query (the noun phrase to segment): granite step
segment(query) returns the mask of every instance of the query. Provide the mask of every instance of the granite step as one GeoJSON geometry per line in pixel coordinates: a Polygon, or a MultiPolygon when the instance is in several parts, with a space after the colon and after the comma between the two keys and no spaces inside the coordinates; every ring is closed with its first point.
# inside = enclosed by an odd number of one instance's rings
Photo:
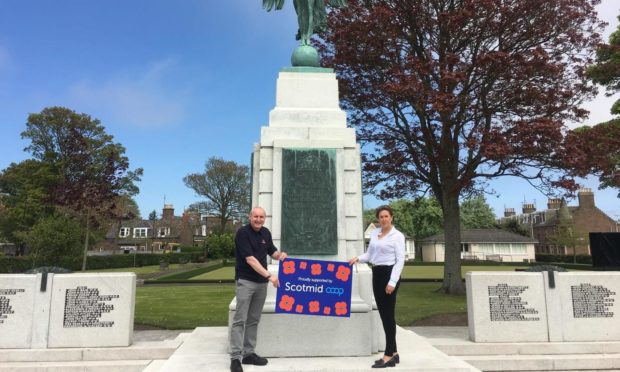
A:
{"type": "Polygon", "coordinates": [[[412,327],[413,331],[422,336],[436,348],[450,356],[457,357],[483,371],[601,371],[620,371],[620,342],[535,342],[503,343],[475,343],[469,340],[467,327],[412,327]]]}
{"type": "MultiPolygon", "coordinates": [[[[102,372],[113,371],[126,372],[143,371],[150,367],[152,371],[157,371],[162,364],[176,351],[188,334],[182,333],[177,335],[172,339],[163,339],[156,341],[137,341],[129,347],[87,348],[62,348],[40,349],[0,349],[0,372],[102,372]]],[[[151,338],[157,339],[157,335],[152,335],[151,338]]]]}
{"type": "Polygon", "coordinates": [[[142,372],[151,362],[151,360],[125,360],[121,361],[68,361],[46,362],[9,362],[0,364],[0,372],[90,372],[142,372]]]}
{"type": "Polygon", "coordinates": [[[461,356],[462,360],[483,371],[574,371],[578,370],[585,371],[616,371],[620,370],[620,354],[559,354],[557,355],[479,355],[461,356]]]}

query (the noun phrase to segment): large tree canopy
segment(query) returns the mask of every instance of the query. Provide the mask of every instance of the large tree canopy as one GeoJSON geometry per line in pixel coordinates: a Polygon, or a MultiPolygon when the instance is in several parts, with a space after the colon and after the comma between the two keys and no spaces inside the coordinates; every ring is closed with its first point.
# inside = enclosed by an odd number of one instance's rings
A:
{"type": "Polygon", "coordinates": [[[76,213],[80,218],[84,228],[84,252],[82,269],[85,269],[91,223],[99,216],[120,218],[117,214],[128,214],[127,208],[115,204],[138,192],[135,182],[140,180],[142,169],[130,171],[128,158],[124,155],[125,149],[121,144],[113,142],[113,137],[107,133],[99,120],[63,107],[50,107],[44,109],[39,113],[29,115],[25,131],[21,133],[22,138],[29,140],[31,144],[24,149],[30,152],[34,158],[50,167],[59,180],[48,191],[50,202],[54,205],[61,206],[76,213]]]}
{"type": "Polygon", "coordinates": [[[194,173],[186,175],[183,180],[187,187],[192,188],[197,194],[206,198],[206,201],[194,204],[192,207],[199,210],[204,213],[214,215],[218,217],[220,221],[220,229],[224,232],[227,222],[233,219],[240,219],[248,213],[249,209],[250,182],[249,173],[249,169],[247,166],[238,164],[233,161],[228,161],[215,157],[210,157],[205,164],[205,171],[202,173],[194,173]]]}
{"type": "MultiPolygon", "coordinates": [[[[620,199],[620,135],[620,116],[605,123],[601,123],[591,128],[585,127],[579,128],[574,132],[575,136],[571,137],[571,144],[575,146],[580,156],[578,160],[586,159],[595,172],[600,174],[601,188],[613,187],[619,190],[618,196],[620,199]],[[609,161],[613,162],[610,167],[609,161]]],[[[609,43],[598,45],[596,64],[589,67],[587,71],[588,76],[595,82],[606,87],[606,95],[610,96],[620,91],[620,26],[609,36],[609,43]]],[[[612,114],[620,115],[620,98],[614,102],[610,110],[612,114]]]]}
{"type": "Polygon", "coordinates": [[[418,0],[350,0],[348,8],[335,10],[330,15],[330,26],[321,45],[325,64],[335,68],[341,83],[342,101],[361,140],[373,146],[366,146],[364,157],[365,182],[371,187],[380,185],[379,197],[390,198],[430,191],[437,198],[443,211],[446,248],[443,290],[449,293],[464,293],[460,272],[460,244],[459,197],[495,176],[520,176],[541,188],[561,186],[573,190],[578,186],[564,171],[566,151],[562,151],[565,130],[564,121],[583,119],[587,113],[577,107],[583,100],[592,97],[594,90],[586,81],[584,73],[599,39],[597,32],[600,25],[595,12],[596,0],[418,0]]]}

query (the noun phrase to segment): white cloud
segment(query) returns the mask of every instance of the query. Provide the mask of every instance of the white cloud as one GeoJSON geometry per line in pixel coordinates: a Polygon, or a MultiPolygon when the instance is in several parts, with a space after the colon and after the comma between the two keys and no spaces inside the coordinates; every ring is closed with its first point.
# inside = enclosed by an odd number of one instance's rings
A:
{"type": "Polygon", "coordinates": [[[185,115],[185,109],[182,103],[182,97],[165,84],[165,76],[175,64],[175,61],[169,59],[153,63],[140,74],[118,76],[102,82],[87,80],[80,81],[72,85],[69,92],[70,99],[76,106],[89,111],[104,113],[107,119],[122,124],[145,128],[162,127],[177,125],[182,121],[185,115]]]}

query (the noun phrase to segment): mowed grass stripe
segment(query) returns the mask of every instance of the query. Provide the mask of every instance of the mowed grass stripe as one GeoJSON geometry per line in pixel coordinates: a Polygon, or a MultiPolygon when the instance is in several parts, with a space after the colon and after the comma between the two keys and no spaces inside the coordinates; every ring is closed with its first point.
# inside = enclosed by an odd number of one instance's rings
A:
{"type": "MultiPolygon", "coordinates": [[[[190,329],[202,326],[227,326],[229,305],[234,296],[235,288],[234,284],[214,284],[212,285],[188,286],[146,286],[137,288],[135,322],[167,329],[190,329]]],[[[465,296],[454,296],[442,294],[436,291],[441,287],[439,283],[402,283],[398,294],[396,314],[397,323],[402,326],[409,326],[415,321],[433,315],[445,313],[466,312],[466,301],[465,296]]],[[[292,317],[300,315],[283,315],[283,317],[292,317]]]]}

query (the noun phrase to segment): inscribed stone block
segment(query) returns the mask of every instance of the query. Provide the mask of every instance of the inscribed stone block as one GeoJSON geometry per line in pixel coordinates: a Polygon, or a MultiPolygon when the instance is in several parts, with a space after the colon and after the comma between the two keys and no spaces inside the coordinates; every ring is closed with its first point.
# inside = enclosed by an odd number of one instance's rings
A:
{"type": "Polygon", "coordinates": [[[501,342],[548,341],[547,315],[544,297],[545,290],[542,273],[524,273],[470,272],[466,276],[468,312],[468,322],[470,339],[475,342],[501,342]]]}
{"type": "MultiPolygon", "coordinates": [[[[550,288],[547,284],[547,305],[549,313],[549,327],[550,341],[563,341],[567,342],[586,341],[620,341],[620,272],[573,272],[559,273],[555,272],[555,288],[550,288]]],[[[548,284],[548,276],[545,280],[548,284]]]]}
{"type": "Polygon", "coordinates": [[[31,344],[34,316],[34,304],[36,291],[39,291],[39,284],[41,275],[15,274],[9,274],[5,275],[0,275],[0,348],[30,348],[31,344]]]}
{"type": "Polygon", "coordinates": [[[48,347],[103,347],[128,346],[132,343],[134,312],[136,275],[132,273],[108,273],[104,274],[55,274],[53,280],[53,290],[51,303],[48,347]]]}

